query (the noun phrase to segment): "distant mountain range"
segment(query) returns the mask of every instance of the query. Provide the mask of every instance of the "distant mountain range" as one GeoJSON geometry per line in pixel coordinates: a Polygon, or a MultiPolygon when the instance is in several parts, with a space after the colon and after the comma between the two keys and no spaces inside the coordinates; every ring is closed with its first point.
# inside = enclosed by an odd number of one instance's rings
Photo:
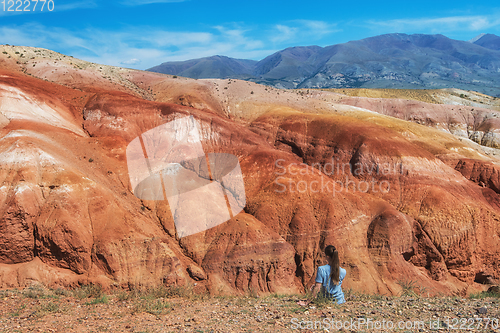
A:
{"type": "Polygon", "coordinates": [[[149,71],[195,78],[237,78],[282,88],[406,88],[447,88],[451,87],[477,91],[495,96],[500,96],[500,37],[490,34],[483,34],[470,41],[453,40],[442,35],[432,35],[418,34],[410,35],[397,33],[378,36],[325,47],[313,46],[287,48],[271,55],[260,61],[236,59],[223,56],[215,56],[179,62],[167,62],[149,69],[149,71]]]}
{"type": "Polygon", "coordinates": [[[500,50],[500,37],[493,34],[481,34],[471,41],[471,42],[475,44],[489,49],[496,50],[500,50]]]}

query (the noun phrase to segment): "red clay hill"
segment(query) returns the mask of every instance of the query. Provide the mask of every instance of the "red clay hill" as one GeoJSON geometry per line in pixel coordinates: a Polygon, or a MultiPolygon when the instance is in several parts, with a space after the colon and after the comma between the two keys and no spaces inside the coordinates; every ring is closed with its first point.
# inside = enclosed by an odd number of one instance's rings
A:
{"type": "MultiPolygon", "coordinates": [[[[435,128],[434,120],[425,126],[378,113],[386,101],[370,111],[370,98],[347,99],[335,92],[285,91],[237,80],[194,80],[88,63],[46,50],[24,47],[0,46],[0,70],[0,286],[4,288],[26,286],[36,281],[52,286],[72,286],[84,283],[97,283],[111,287],[128,287],[142,285],[188,285],[215,293],[299,293],[312,282],[318,265],[325,264],[321,251],[327,243],[336,245],[347,274],[345,288],[388,295],[400,293],[402,283],[415,282],[422,292],[452,294],[487,288],[499,278],[500,184],[497,150],[435,128]],[[200,124],[204,152],[229,153],[238,156],[245,182],[246,206],[243,212],[215,228],[179,239],[167,201],[143,201],[133,195],[127,170],[126,147],[136,136],[183,115],[192,115],[200,124]]],[[[442,118],[452,110],[450,106],[420,102],[417,106],[442,118]]],[[[400,100],[392,103],[404,119],[405,103],[415,105],[411,100],[400,100]]],[[[407,107],[415,115],[416,106],[407,107]]]]}

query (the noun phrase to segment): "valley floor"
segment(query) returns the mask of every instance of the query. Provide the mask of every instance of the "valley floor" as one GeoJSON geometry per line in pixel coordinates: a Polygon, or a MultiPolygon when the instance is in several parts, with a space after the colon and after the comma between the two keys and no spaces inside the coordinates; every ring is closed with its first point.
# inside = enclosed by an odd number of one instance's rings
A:
{"type": "Polygon", "coordinates": [[[0,291],[0,332],[295,332],[331,332],[335,331],[352,332],[426,332],[440,331],[500,332],[500,298],[493,294],[481,294],[466,298],[454,297],[420,297],[410,291],[403,297],[370,296],[346,292],[347,303],[340,305],[334,305],[321,299],[307,307],[300,307],[295,302],[303,297],[274,295],[261,297],[251,296],[227,297],[202,296],[180,290],[155,289],[144,292],[119,292],[105,294],[98,288],[85,286],[74,291],[28,288],[22,291],[14,290],[0,291]]]}

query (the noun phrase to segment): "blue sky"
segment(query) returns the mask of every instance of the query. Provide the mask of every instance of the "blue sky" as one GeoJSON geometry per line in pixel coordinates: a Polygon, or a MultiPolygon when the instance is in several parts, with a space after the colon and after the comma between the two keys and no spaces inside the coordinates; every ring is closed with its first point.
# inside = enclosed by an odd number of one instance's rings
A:
{"type": "Polygon", "coordinates": [[[89,61],[132,68],[145,69],[166,61],[184,60],[214,55],[224,55],[232,57],[259,60],[285,47],[313,45],[325,46],[364,38],[386,33],[440,33],[448,37],[461,40],[468,40],[481,33],[492,33],[500,35],[500,4],[498,0],[481,2],[437,0],[408,1],[270,1],[256,0],[252,1],[154,0],[112,0],[106,1],[53,0],[54,10],[50,12],[45,8],[43,12],[39,11],[41,2],[35,12],[3,12],[3,5],[0,1],[0,44],[32,46],[46,48],[89,61]]]}

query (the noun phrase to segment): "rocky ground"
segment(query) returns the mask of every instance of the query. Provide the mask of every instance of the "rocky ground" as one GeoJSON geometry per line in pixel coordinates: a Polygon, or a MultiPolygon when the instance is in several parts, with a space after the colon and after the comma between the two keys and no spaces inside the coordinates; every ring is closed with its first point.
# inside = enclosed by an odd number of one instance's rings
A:
{"type": "Polygon", "coordinates": [[[292,331],[311,332],[323,331],[366,332],[421,332],[446,331],[499,332],[500,311],[498,294],[487,293],[472,295],[466,298],[458,297],[422,297],[405,288],[405,294],[399,297],[372,296],[346,292],[347,303],[337,306],[321,298],[307,307],[297,306],[296,301],[305,297],[300,295],[240,296],[223,296],[219,297],[195,294],[191,290],[158,288],[139,292],[127,292],[121,291],[106,293],[94,286],[84,286],[73,291],[44,289],[40,287],[33,287],[22,290],[5,290],[0,292],[0,332],[7,332],[288,332],[292,331]]]}

